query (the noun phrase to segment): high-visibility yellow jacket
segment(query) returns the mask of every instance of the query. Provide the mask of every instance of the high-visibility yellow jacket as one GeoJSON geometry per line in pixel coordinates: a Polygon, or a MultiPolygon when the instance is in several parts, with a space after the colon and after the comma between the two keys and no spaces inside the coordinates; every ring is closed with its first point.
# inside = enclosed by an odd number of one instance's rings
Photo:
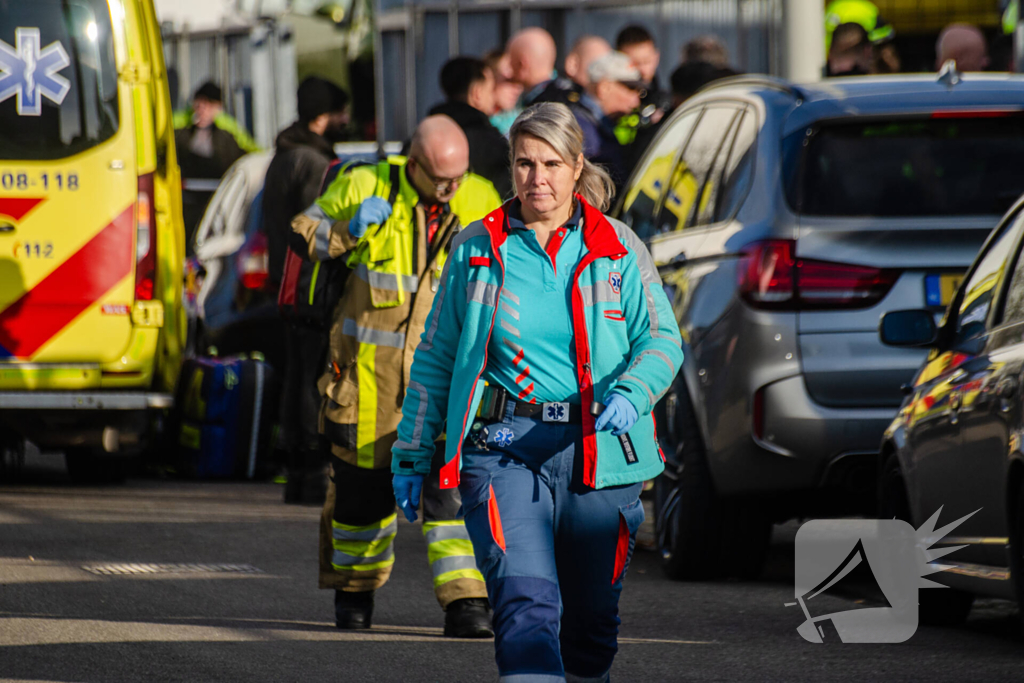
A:
{"type": "MultiPolygon", "coordinates": [[[[247,153],[260,151],[259,146],[239,122],[228,114],[222,111],[215,118],[213,123],[215,127],[228,133],[234,138],[240,149],[247,153]]],[[[173,112],[173,125],[176,130],[188,128],[192,123],[193,112],[192,107],[173,112]]]]}
{"type": "Polygon", "coordinates": [[[877,43],[892,39],[896,33],[891,25],[880,18],[878,7],[868,0],[834,0],[827,5],[825,10],[826,46],[826,53],[829,51],[833,33],[838,26],[845,23],[855,23],[861,25],[868,34],[869,40],[873,43],[877,43]]]}
{"type": "Polygon", "coordinates": [[[405,175],[406,158],[394,155],[374,166],[359,167],[339,176],[314,205],[295,218],[291,227],[306,240],[311,260],[345,258],[352,271],[335,311],[330,334],[330,358],[319,384],[324,400],[321,416],[321,431],[331,439],[334,453],[344,461],[365,468],[390,468],[391,454],[414,353],[424,329],[452,237],[463,226],[480,219],[502,204],[491,182],[471,173],[460,185],[431,244],[427,243],[426,216],[416,191],[405,175]],[[393,176],[400,181],[390,218],[381,226],[372,226],[361,239],[353,239],[347,225],[363,201],[372,195],[389,198],[393,176]]]}

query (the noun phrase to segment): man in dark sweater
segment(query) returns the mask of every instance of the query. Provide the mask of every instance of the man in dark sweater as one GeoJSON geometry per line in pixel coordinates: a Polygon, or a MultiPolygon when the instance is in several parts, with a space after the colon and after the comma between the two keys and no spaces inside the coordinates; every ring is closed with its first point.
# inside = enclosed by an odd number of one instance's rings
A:
{"type": "MultiPolygon", "coordinates": [[[[273,292],[279,288],[290,238],[293,234],[290,221],[319,198],[321,182],[330,163],[337,158],[332,144],[348,121],[348,96],[336,85],[320,78],[311,77],[304,80],[298,90],[298,121],[278,134],[275,154],[266,174],[263,192],[263,229],[267,238],[269,257],[269,278],[273,292]]],[[[288,480],[285,490],[285,503],[322,503],[326,494],[327,481],[325,467],[329,452],[318,432],[319,395],[316,386],[327,344],[327,333],[319,327],[295,319],[286,324],[287,349],[280,403],[281,442],[287,453],[288,480]]]]}
{"type": "Polygon", "coordinates": [[[448,100],[432,108],[429,115],[445,115],[453,119],[462,129],[468,139],[471,170],[490,181],[504,200],[511,195],[511,183],[508,141],[490,122],[489,117],[496,110],[494,96],[495,76],[481,59],[461,56],[449,60],[443,67],[440,74],[441,86],[448,100]]]}

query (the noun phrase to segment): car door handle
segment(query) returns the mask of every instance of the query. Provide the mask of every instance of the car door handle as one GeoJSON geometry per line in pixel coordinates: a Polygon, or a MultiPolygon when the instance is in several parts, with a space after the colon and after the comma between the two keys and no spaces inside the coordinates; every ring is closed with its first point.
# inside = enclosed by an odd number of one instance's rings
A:
{"type": "Polygon", "coordinates": [[[0,234],[4,234],[14,232],[17,227],[13,224],[5,221],[0,223],[0,234]]]}

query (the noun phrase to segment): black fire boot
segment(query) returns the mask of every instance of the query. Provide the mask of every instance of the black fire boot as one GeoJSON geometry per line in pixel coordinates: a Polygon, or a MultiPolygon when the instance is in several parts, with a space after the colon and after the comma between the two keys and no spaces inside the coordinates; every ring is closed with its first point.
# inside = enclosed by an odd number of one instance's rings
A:
{"type": "Polygon", "coordinates": [[[336,627],[340,629],[369,629],[371,625],[372,614],[374,603],[373,599],[374,591],[362,592],[348,592],[340,590],[335,590],[335,599],[336,627]]]}
{"type": "Polygon", "coordinates": [[[481,598],[468,598],[455,601],[449,604],[446,611],[444,635],[448,637],[459,638],[488,638],[494,635],[491,625],[491,610],[487,599],[481,598]]]}

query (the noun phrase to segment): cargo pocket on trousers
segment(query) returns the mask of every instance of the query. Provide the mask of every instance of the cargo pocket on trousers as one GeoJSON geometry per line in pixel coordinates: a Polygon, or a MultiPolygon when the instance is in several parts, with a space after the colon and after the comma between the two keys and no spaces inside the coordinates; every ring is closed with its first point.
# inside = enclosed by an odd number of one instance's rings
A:
{"type": "Polygon", "coordinates": [[[615,561],[612,579],[612,585],[622,580],[627,570],[635,545],[636,535],[645,518],[642,501],[638,500],[619,508],[619,527],[615,555],[615,561]]]}
{"type": "Polygon", "coordinates": [[[460,491],[466,527],[473,542],[474,552],[479,569],[487,576],[488,570],[504,555],[506,546],[500,512],[490,476],[464,478],[460,486],[460,491]]]}

